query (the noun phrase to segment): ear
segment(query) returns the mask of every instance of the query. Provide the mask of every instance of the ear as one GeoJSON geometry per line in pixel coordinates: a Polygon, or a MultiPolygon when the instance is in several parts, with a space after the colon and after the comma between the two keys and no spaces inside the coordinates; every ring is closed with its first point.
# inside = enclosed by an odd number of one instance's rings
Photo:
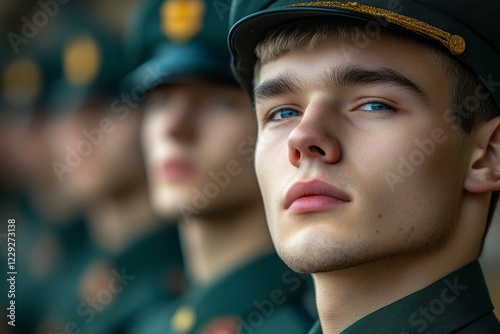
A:
{"type": "Polygon", "coordinates": [[[482,193],[500,190],[500,116],[493,119],[478,126],[476,130],[476,141],[473,148],[469,168],[465,182],[464,187],[467,191],[475,193],[482,193]]]}

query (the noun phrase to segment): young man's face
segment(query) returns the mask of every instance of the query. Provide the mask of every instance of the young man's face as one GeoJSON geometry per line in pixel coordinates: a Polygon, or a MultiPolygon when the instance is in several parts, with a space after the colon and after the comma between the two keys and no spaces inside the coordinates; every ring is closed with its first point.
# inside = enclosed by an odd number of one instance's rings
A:
{"type": "Polygon", "coordinates": [[[311,50],[292,52],[260,67],[256,84],[256,106],[259,128],[259,137],[256,150],[256,172],[262,191],[271,233],[277,250],[290,267],[301,272],[318,272],[342,269],[394,256],[417,256],[444,245],[456,218],[467,166],[467,144],[459,129],[454,129],[447,113],[451,96],[451,82],[432,54],[413,43],[386,38],[372,41],[368,46],[355,52],[345,53],[348,41],[325,43],[311,50]]]}
{"type": "Polygon", "coordinates": [[[103,195],[114,195],[129,191],[144,181],[144,172],[139,141],[141,118],[140,113],[131,111],[126,118],[121,119],[114,115],[109,108],[110,104],[106,102],[96,102],[84,106],[55,121],[50,130],[53,147],[57,161],[66,163],[68,154],[68,146],[77,153],[85,148],[89,152],[86,156],[82,155],[79,163],[69,172],[62,175],[62,186],[68,197],[80,202],[86,202],[93,201],[103,195]]]}
{"type": "Polygon", "coordinates": [[[257,128],[250,100],[240,89],[214,84],[194,83],[182,85],[171,85],[158,88],[150,93],[144,107],[144,119],[142,136],[153,206],[157,212],[165,216],[182,216],[187,219],[192,214],[210,214],[223,210],[227,213],[244,205],[248,206],[261,200],[253,166],[253,157],[257,128]]]}

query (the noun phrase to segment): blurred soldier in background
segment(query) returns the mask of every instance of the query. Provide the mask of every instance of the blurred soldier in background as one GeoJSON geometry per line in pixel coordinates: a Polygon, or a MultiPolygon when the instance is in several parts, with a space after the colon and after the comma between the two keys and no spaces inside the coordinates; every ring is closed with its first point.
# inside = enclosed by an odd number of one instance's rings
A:
{"type": "Polygon", "coordinates": [[[41,332],[61,332],[70,327],[74,330],[82,329],[84,333],[122,333],[137,312],[156,300],[172,299],[182,290],[182,264],[176,226],[157,219],[151,211],[139,142],[140,114],[128,108],[119,108],[121,101],[128,98],[118,95],[118,86],[127,70],[123,63],[121,49],[116,39],[96,23],[88,20],[84,11],[78,10],[79,17],[64,28],[65,36],[61,47],[63,76],[54,90],[51,100],[51,108],[55,116],[50,131],[50,138],[55,158],[51,164],[53,172],[59,181],[64,195],[83,206],[86,214],[91,239],[77,265],[83,269],[74,277],[68,277],[64,285],[68,295],[53,302],[52,311],[40,328],[41,332]]]}
{"type": "Polygon", "coordinates": [[[145,55],[145,61],[128,77],[127,86],[131,93],[150,90],[142,106],[144,113],[142,136],[153,206],[158,213],[166,217],[178,217],[184,256],[190,280],[188,291],[178,303],[155,310],[133,329],[131,333],[303,333],[312,322],[312,317],[304,303],[309,287],[307,277],[299,276],[287,268],[274,252],[267,228],[261,199],[253,168],[253,148],[255,144],[256,126],[250,100],[236,83],[230,72],[226,39],[230,1],[215,2],[198,0],[157,0],[148,2],[135,26],[132,51],[136,55],[145,55]]]}
{"type": "MultiPolygon", "coordinates": [[[[12,218],[16,219],[16,271],[20,273],[16,278],[16,333],[31,333],[55,297],[47,293],[61,280],[65,280],[81,247],[86,241],[87,236],[85,224],[78,212],[78,205],[62,196],[60,185],[52,171],[51,164],[52,158],[47,137],[47,128],[50,122],[47,102],[51,86],[60,75],[59,63],[56,58],[56,41],[53,34],[41,34],[39,39],[33,41],[16,55],[10,47],[6,53],[9,57],[2,67],[1,82],[1,97],[2,103],[1,126],[2,141],[1,146],[2,162],[1,185],[2,191],[1,218],[3,223],[12,218]]],[[[2,257],[5,253],[3,246],[8,247],[6,242],[2,246],[2,257]]],[[[2,266],[2,278],[7,267],[2,266]]],[[[2,293],[2,300],[7,296],[2,293]]]]}

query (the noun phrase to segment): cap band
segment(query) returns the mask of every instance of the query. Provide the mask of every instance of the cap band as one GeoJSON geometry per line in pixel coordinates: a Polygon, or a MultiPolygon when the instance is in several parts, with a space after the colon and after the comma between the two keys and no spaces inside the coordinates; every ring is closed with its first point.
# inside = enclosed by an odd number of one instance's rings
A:
{"type": "Polygon", "coordinates": [[[441,43],[455,55],[460,55],[466,50],[466,42],[462,36],[450,33],[424,22],[414,18],[400,14],[384,9],[355,2],[323,1],[318,1],[316,2],[306,2],[293,4],[283,8],[296,7],[318,7],[344,9],[381,17],[387,21],[415,32],[421,33],[441,43]]]}

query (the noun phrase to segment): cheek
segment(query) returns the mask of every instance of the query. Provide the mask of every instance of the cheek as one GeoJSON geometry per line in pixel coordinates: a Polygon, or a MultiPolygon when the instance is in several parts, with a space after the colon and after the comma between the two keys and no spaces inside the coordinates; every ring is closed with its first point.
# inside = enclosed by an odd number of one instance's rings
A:
{"type": "Polygon", "coordinates": [[[105,136],[103,141],[99,148],[101,152],[101,155],[107,156],[111,154],[115,157],[121,156],[125,153],[132,150],[138,140],[138,134],[133,127],[128,124],[117,124],[115,131],[105,136]]]}
{"type": "Polygon", "coordinates": [[[377,145],[363,145],[358,142],[352,149],[354,155],[353,160],[360,162],[354,165],[355,174],[349,175],[359,186],[363,186],[365,194],[370,201],[364,210],[368,216],[376,217],[380,223],[386,220],[377,218],[382,217],[397,221],[433,221],[437,219],[445,219],[445,217],[438,217],[444,205],[450,206],[450,197],[460,193],[461,181],[461,171],[457,166],[463,165],[462,156],[457,138],[453,133],[447,133],[437,125],[417,132],[409,133],[396,133],[372,138],[377,145]]]}
{"type": "Polygon", "coordinates": [[[166,132],[166,124],[168,124],[167,113],[145,113],[143,118],[140,122],[139,130],[141,143],[145,150],[145,151],[152,150],[155,144],[160,141],[166,132]]]}
{"type": "Polygon", "coordinates": [[[213,161],[214,164],[227,164],[230,160],[234,160],[242,162],[250,160],[251,164],[255,144],[256,132],[255,126],[251,123],[237,119],[229,118],[223,121],[219,120],[203,125],[203,134],[199,139],[202,147],[201,151],[204,154],[207,161],[213,161]]]}
{"type": "Polygon", "coordinates": [[[255,154],[255,166],[257,176],[265,204],[269,206],[269,212],[276,210],[275,200],[278,196],[281,188],[286,181],[290,178],[293,168],[288,159],[288,149],[286,143],[286,138],[277,138],[273,139],[260,136],[257,142],[255,154]]]}
{"type": "Polygon", "coordinates": [[[163,142],[161,136],[159,136],[157,131],[153,131],[149,123],[143,122],[138,136],[140,141],[140,147],[143,153],[144,159],[147,164],[151,163],[152,158],[154,157],[154,153],[163,142]]]}
{"type": "Polygon", "coordinates": [[[279,179],[276,178],[284,174],[279,172],[283,169],[278,166],[283,162],[278,160],[276,154],[278,153],[276,147],[267,143],[263,143],[259,137],[255,151],[255,170],[263,201],[267,220],[270,233],[273,238],[275,238],[277,226],[277,219],[276,215],[278,211],[277,204],[275,199],[279,186],[279,179]]]}
{"type": "Polygon", "coordinates": [[[139,130],[139,123],[135,120],[130,119],[122,122],[117,122],[114,130],[112,133],[106,134],[101,145],[97,149],[97,154],[96,158],[100,161],[101,168],[107,167],[110,171],[112,173],[129,170],[136,170],[142,161],[142,157],[140,153],[139,130]]]}
{"type": "MultiPolygon", "coordinates": [[[[433,206],[438,212],[443,205],[449,206],[458,203],[461,192],[462,193],[465,174],[464,166],[467,166],[465,148],[456,137],[456,133],[450,133],[442,136],[439,142],[427,140],[427,150],[420,142],[419,157],[424,156],[424,162],[419,166],[415,166],[414,177],[414,181],[419,184],[422,197],[424,192],[427,194],[428,200],[424,202],[424,206],[433,206]]],[[[411,164],[417,161],[415,158],[413,159],[408,159],[411,164]]],[[[411,154],[417,156],[414,149],[411,154]]]]}

